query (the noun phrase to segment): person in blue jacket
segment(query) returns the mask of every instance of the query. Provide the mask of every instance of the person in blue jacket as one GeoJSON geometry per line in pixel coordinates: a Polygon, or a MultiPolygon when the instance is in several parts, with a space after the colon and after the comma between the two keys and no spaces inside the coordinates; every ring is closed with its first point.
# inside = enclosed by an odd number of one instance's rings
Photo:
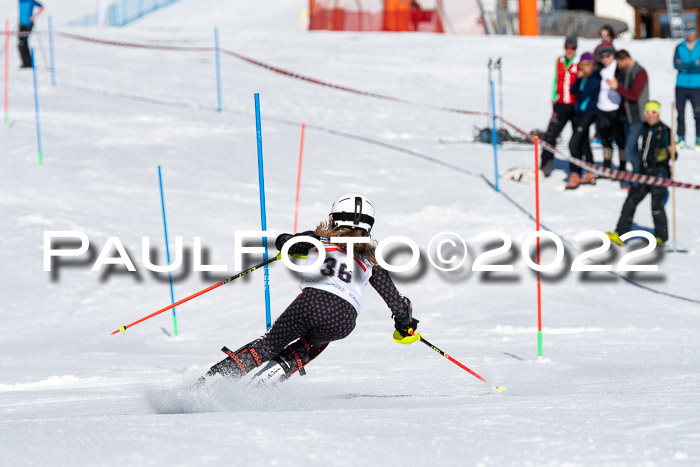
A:
{"type": "MultiPolygon", "coordinates": [[[[578,68],[577,78],[573,86],[572,92],[576,94],[576,100],[574,104],[574,130],[569,145],[571,156],[578,159],[593,163],[593,158],[590,143],[590,127],[595,122],[597,115],[597,104],[601,83],[601,75],[595,67],[595,60],[592,54],[587,52],[581,55],[578,68]]],[[[586,171],[582,178],[582,168],[570,162],[570,174],[566,188],[575,190],[580,184],[594,183],[596,177],[591,173],[586,171]]]]}
{"type": "Polygon", "coordinates": [[[700,151],[700,48],[696,36],[696,27],[691,23],[687,23],[685,30],[685,40],[676,46],[674,57],[674,66],[678,71],[676,89],[676,105],[678,114],[677,127],[677,144],[679,148],[685,146],[685,109],[686,103],[689,99],[693,108],[696,131],[696,138],[695,149],[700,151]]]}
{"type": "Polygon", "coordinates": [[[31,68],[32,64],[31,55],[28,43],[29,37],[33,28],[35,18],[43,11],[44,7],[42,4],[34,0],[19,0],[19,34],[18,47],[22,63],[21,68],[31,68]],[[38,6],[38,10],[34,14],[34,8],[38,6]]]}

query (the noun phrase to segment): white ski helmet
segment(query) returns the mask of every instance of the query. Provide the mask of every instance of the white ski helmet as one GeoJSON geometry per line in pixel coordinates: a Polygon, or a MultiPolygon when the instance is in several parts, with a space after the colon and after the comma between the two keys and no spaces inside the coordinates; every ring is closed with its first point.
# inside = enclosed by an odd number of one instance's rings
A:
{"type": "Polygon", "coordinates": [[[364,230],[369,234],[374,223],[374,208],[366,196],[359,193],[346,193],[338,197],[333,204],[330,213],[332,227],[340,226],[364,230]]]}

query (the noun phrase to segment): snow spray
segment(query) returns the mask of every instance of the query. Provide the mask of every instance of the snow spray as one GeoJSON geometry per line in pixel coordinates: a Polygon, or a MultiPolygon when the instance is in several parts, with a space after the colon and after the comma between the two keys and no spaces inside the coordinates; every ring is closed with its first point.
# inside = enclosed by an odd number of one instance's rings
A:
{"type": "MultiPolygon", "coordinates": [[[[265,195],[264,184],[263,154],[262,149],[262,138],[260,112],[260,104],[259,93],[254,93],[255,106],[256,128],[258,163],[260,200],[262,231],[267,231],[266,220],[265,195]]],[[[266,328],[269,332],[271,326],[270,295],[269,284],[269,267],[265,263],[264,270],[265,298],[266,310],[266,328]]],[[[267,237],[263,237],[262,240],[264,249],[263,258],[264,262],[268,262],[268,256],[267,237]]]]}
{"type": "MultiPolygon", "coordinates": [[[[172,264],[169,252],[169,244],[167,226],[164,202],[163,186],[162,182],[161,167],[159,164],[158,169],[158,174],[160,190],[160,196],[162,211],[162,216],[163,220],[166,250],[166,256],[168,265],[172,264]]],[[[176,309],[173,305],[172,311],[174,335],[178,337],[178,331],[176,313],[176,309]]],[[[171,271],[168,271],[170,286],[171,303],[174,304],[174,294],[172,276],[171,271]]]]}
{"type": "Polygon", "coordinates": [[[218,28],[215,28],[215,47],[216,69],[217,91],[217,112],[222,112],[222,92],[221,85],[220,62],[220,54],[219,39],[218,28]]]}
{"type": "Polygon", "coordinates": [[[294,226],[293,233],[297,234],[298,220],[298,216],[300,193],[300,183],[302,168],[302,162],[304,143],[305,129],[305,125],[306,124],[302,123],[301,128],[301,136],[299,156],[298,170],[296,190],[295,210],[294,221],[294,226]]]}
{"type": "Polygon", "coordinates": [[[38,156],[38,160],[39,166],[43,166],[42,145],[41,138],[41,134],[39,114],[39,106],[37,84],[36,66],[35,65],[34,50],[32,47],[30,50],[33,75],[33,80],[35,103],[36,130],[37,132],[38,156]]]}

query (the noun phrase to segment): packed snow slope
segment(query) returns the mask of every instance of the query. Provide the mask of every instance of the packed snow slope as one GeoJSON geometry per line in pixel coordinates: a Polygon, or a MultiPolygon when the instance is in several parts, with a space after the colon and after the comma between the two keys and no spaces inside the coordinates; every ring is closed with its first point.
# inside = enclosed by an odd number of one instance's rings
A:
{"type": "MultiPolygon", "coordinates": [[[[215,53],[123,47],[55,37],[57,87],[51,87],[45,15],[31,40],[36,50],[43,160],[39,168],[31,71],[19,69],[14,39],[10,45],[10,125],[1,130],[0,253],[0,455],[4,465],[545,465],[700,464],[700,295],[697,272],[700,243],[699,192],[676,189],[678,243],[687,253],[652,252],[636,262],[659,264],[659,272],[570,272],[572,260],[597,242],[573,239],[583,231],[613,229],[626,194],[610,180],[565,192],[566,163],[559,161],[552,176],[541,183],[541,222],[565,241],[564,265],[542,277],[543,359],[537,359],[537,277],[520,256],[521,243],[534,229],[534,187],[500,179],[501,193],[493,191],[494,167],[491,148],[464,142],[485,119],[358,95],[285,76],[228,56],[221,56],[223,112],[216,112],[215,53]],[[268,228],[279,233],[292,230],[301,124],[306,124],[299,218],[300,231],[323,220],[338,193],[357,190],[368,194],[378,210],[374,238],[407,235],[422,248],[421,264],[411,271],[393,275],[401,292],[412,299],[423,336],[492,382],[508,386],[502,395],[423,345],[395,345],[390,311],[370,287],[354,333],[333,344],[300,376],[269,392],[217,381],[198,393],[186,387],[222,357],[221,346],[237,348],[265,332],[264,276],[260,270],[177,307],[179,336],[174,338],[170,311],[113,336],[109,333],[171,303],[167,274],[150,273],[142,263],[142,237],[150,237],[154,263],[166,262],[157,166],[161,167],[172,256],[176,237],[182,237],[187,252],[184,267],[173,274],[176,301],[233,274],[234,231],[260,229],[258,170],[253,93],[260,92],[268,228]],[[456,232],[468,242],[469,260],[456,272],[440,272],[426,260],[430,238],[443,231],[456,232]],[[61,258],[50,273],[44,271],[44,231],[80,230],[89,237],[91,250],[79,258],[61,258]],[[515,266],[512,272],[472,272],[475,256],[501,245],[499,238],[474,239],[487,230],[502,230],[514,240],[511,250],[494,261],[515,266]],[[119,237],[137,270],[116,266],[90,270],[109,237],[119,237]],[[201,237],[206,264],[226,264],[227,272],[193,273],[192,252],[195,237],[201,237]]],[[[308,33],[297,26],[305,1],[228,2],[184,0],[124,29],[67,29],[63,24],[86,13],[86,1],[47,3],[57,30],[106,40],[182,47],[212,47],[217,25],[222,47],[274,66],[342,86],[431,105],[486,110],[487,57],[503,57],[504,117],[528,130],[547,126],[554,59],[562,48],[563,38],[468,37],[420,34],[308,33]]],[[[650,71],[651,96],[663,104],[663,120],[668,124],[675,77],[671,64],[674,42],[619,42],[650,71]]],[[[270,267],[271,309],[274,320],[298,293],[296,277],[279,262],[270,267]]],[[[676,167],[680,181],[700,184],[700,154],[683,151],[676,167]]],[[[534,164],[532,147],[499,150],[499,170],[534,164]]],[[[640,204],[635,221],[639,229],[652,229],[649,199],[640,204]]],[[[594,258],[615,267],[627,248],[611,250],[594,258]]],[[[553,260],[553,248],[546,247],[542,263],[553,260]]],[[[398,251],[392,262],[406,262],[408,254],[398,251]]],[[[595,44],[581,40],[581,52],[595,44]]]]}

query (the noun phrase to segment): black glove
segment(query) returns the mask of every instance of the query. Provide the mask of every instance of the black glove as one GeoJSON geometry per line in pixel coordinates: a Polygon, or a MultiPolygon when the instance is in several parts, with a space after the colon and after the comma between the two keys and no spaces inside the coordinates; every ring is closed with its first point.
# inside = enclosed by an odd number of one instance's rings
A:
{"type": "Polygon", "coordinates": [[[411,318],[411,321],[409,325],[404,327],[399,327],[398,323],[395,324],[396,331],[403,337],[406,337],[412,335],[409,331],[409,329],[414,332],[416,331],[419,322],[420,321],[414,318],[411,318]]]}
{"type": "MultiPolygon", "coordinates": [[[[295,234],[282,233],[278,236],[275,242],[275,245],[278,250],[281,251],[284,244],[289,240],[294,237],[303,236],[307,236],[318,239],[320,238],[314,231],[310,230],[295,234]]],[[[295,248],[298,244],[294,245],[295,248]]]]}
{"type": "Polygon", "coordinates": [[[404,304],[405,308],[405,312],[402,316],[394,315],[395,324],[395,328],[398,333],[403,337],[410,336],[409,330],[414,331],[416,330],[419,322],[420,321],[412,317],[412,305],[410,300],[406,297],[402,297],[404,304]]]}

